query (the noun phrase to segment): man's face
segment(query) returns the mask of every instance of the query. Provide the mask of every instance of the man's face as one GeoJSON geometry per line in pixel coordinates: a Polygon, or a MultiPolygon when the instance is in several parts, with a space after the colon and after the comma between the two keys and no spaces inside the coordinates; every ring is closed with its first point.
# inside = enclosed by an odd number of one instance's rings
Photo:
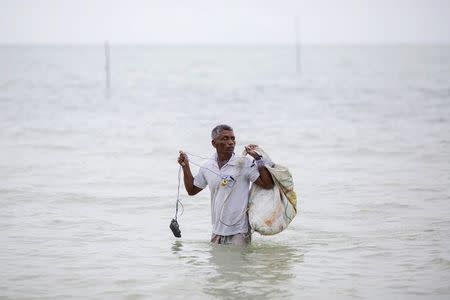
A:
{"type": "Polygon", "coordinates": [[[235,139],[234,132],[232,131],[224,130],[219,134],[220,135],[213,140],[212,139],[212,144],[216,149],[218,153],[232,153],[234,152],[235,144],[235,139]]]}

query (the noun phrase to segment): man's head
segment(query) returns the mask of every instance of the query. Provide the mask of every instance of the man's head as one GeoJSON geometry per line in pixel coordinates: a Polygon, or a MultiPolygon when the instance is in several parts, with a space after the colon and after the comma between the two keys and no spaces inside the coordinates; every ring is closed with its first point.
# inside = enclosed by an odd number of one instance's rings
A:
{"type": "Polygon", "coordinates": [[[232,153],[234,152],[235,142],[235,138],[234,133],[232,127],[229,126],[224,124],[220,124],[222,125],[218,125],[212,130],[211,134],[212,142],[213,147],[215,147],[218,153],[232,153]]]}

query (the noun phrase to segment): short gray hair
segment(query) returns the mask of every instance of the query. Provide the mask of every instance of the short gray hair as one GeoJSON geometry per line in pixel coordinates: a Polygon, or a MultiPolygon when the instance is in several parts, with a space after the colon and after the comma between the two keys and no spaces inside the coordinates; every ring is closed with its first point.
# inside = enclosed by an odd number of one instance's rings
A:
{"type": "Polygon", "coordinates": [[[213,129],[211,133],[211,137],[213,140],[219,136],[221,132],[226,130],[227,131],[233,131],[233,128],[231,126],[224,124],[220,124],[213,128],[213,129]]]}

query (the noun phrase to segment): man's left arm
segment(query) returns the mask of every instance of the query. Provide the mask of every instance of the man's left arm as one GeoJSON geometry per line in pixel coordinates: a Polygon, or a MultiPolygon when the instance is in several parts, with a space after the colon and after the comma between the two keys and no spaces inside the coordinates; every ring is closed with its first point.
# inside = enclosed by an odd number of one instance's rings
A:
{"type": "Polygon", "coordinates": [[[266,167],[262,166],[263,167],[258,167],[258,172],[259,170],[260,176],[255,180],[257,181],[253,182],[265,189],[272,189],[274,186],[274,182],[272,177],[270,173],[267,169],[266,167]]]}
{"type": "Polygon", "coordinates": [[[262,158],[254,149],[258,146],[252,144],[245,147],[247,153],[255,159],[255,163],[258,168],[259,174],[260,174],[258,178],[256,179],[254,183],[265,189],[270,189],[274,187],[274,182],[272,177],[270,173],[264,165],[262,158]]]}

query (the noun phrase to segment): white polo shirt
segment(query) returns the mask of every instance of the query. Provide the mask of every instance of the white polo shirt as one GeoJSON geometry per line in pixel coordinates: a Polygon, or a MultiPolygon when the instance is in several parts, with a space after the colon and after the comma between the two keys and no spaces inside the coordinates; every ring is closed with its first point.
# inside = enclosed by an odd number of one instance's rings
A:
{"type": "Polygon", "coordinates": [[[246,157],[238,157],[233,154],[229,161],[219,170],[217,161],[217,152],[211,158],[203,163],[197,174],[194,178],[194,185],[203,189],[208,185],[211,193],[211,203],[212,233],[225,236],[248,232],[248,217],[246,211],[248,203],[250,183],[254,182],[260,175],[257,167],[252,160],[246,157]]]}

